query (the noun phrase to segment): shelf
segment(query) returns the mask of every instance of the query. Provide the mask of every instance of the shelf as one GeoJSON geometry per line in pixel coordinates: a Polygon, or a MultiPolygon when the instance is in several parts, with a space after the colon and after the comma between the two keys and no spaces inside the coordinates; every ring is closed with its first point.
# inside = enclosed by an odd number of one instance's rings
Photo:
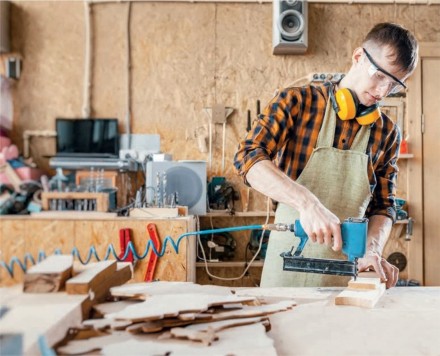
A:
{"type": "MultiPolygon", "coordinates": [[[[208,267],[245,267],[246,263],[241,261],[242,262],[238,261],[236,262],[233,261],[229,262],[209,262],[207,263],[208,267]]],[[[255,261],[251,264],[251,268],[254,267],[263,267],[264,261],[260,260],[256,261],[255,261]]],[[[196,262],[196,267],[205,267],[205,262],[196,262]]]]}
{"type": "MultiPolygon", "coordinates": [[[[263,217],[267,216],[267,212],[266,211],[262,211],[242,212],[236,212],[232,215],[227,212],[222,211],[220,212],[211,212],[213,211],[209,212],[205,215],[201,216],[202,217],[263,217]]],[[[269,216],[273,217],[276,213],[270,211],[269,216]]]]}
{"type": "Polygon", "coordinates": [[[398,158],[401,159],[406,159],[413,158],[414,156],[414,154],[410,154],[408,153],[406,154],[399,154],[398,158]]]}

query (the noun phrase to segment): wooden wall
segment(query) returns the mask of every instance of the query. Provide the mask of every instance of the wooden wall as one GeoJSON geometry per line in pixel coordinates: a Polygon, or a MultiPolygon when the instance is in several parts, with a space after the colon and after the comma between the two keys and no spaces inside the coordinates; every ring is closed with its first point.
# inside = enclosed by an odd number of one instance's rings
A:
{"type": "MultiPolygon", "coordinates": [[[[352,50],[359,45],[366,32],[377,22],[394,21],[402,24],[414,32],[420,42],[440,42],[440,5],[390,4],[309,4],[309,48],[305,55],[272,56],[272,7],[271,3],[161,2],[138,2],[131,4],[130,36],[132,65],[131,72],[132,133],[160,133],[162,151],[172,154],[175,159],[208,159],[208,154],[199,151],[194,131],[207,131],[207,117],[203,107],[211,107],[216,103],[222,103],[235,109],[226,126],[226,170],[222,173],[221,164],[222,126],[215,127],[213,164],[207,175],[224,175],[237,185],[241,184],[232,167],[232,160],[239,140],[245,134],[247,109],[255,116],[256,100],[260,99],[263,107],[268,101],[276,88],[288,85],[297,79],[315,71],[341,72],[349,69],[352,50]]],[[[55,129],[55,117],[81,117],[84,100],[85,11],[83,1],[14,1],[12,8],[12,46],[14,53],[23,58],[22,76],[12,87],[14,100],[13,141],[22,149],[22,134],[24,130],[55,129]]],[[[91,4],[93,64],[92,68],[91,117],[115,117],[119,119],[121,131],[125,132],[127,84],[127,69],[126,65],[128,2],[105,2],[91,4]]],[[[54,153],[54,139],[36,138],[31,141],[31,154],[41,168],[48,169],[48,159],[43,156],[54,153]]],[[[252,191],[251,200],[253,210],[265,210],[264,199],[252,191]]],[[[405,162],[402,162],[399,193],[407,195],[405,162]]]]}
{"type": "MultiPolygon", "coordinates": [[[[256,99],[260,99],[263,106],[271,97],[275,88],[287,85],[312,71],[346,71],[349,67],[351,54],[371,26],[380,21],[396,21],[413,30],[420,41],[440,41],[440,5],[411,5],[309,4],[309,48],[306,55],[272,56],[272,7],[270,3],[232,3],[132,2],[130,23],[132,68],[132,120],[131,124],[133,133],[157,133],[161,135],[162,151],[171,153],[175,159],[208,159],[207,154],[199,151],[194,134],[195,129],[207,125],[207,116],[203,109],[219,102],[235,108],[235,112],[230,116],[226,130],[226,168],[224,175],[236,180],[232,165],[232,160],[238,141],[245,133],[247,109],[251,109],[254,115],[256,99]]],[[[83,101],[85,37],[85,12],[83,1],[14,1],[12,8],[12,45],[14,52],[23,57],[22,77],[14,86],[14,106],[13,139],[21,149],[23,130],[54,129],[56,117],[81,117],[83,101]]],[[[117,117],[120,121],[121,132],[125,131],[127,69],[126,64],[127,2],[106,2],[92,4],[93,60],[91,104],[92,117],[117,117]]],[[[31,147],[33,156],[41,167],[48,168],[48,159],[42,156],[54,152],[53,139],[34,138],[31,147]]],[[[216,126],[213,167],[208,175],[221,175],[221,126],[216,126]]]]}

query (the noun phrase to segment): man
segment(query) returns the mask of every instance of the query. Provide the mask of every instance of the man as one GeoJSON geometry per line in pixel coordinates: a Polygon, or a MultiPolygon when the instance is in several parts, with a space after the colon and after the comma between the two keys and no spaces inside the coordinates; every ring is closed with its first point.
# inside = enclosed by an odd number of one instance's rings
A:
{"type": "MultiPolygon", "coordinates": [[[[395,200],[397,167],[396,163],[401,139],[399,128],[385,115],[379,112],[378,103],[381,99],[406,87],[405,82],[417,65],[418,44],[414,36],[403,27],[390,23],[381,23],[373,27],[366,37],[361,47],[354,49],[350,71],[339,82],[288,88],[280,91],[271,101],[246,137],[239,145],[234,164],[237,171],[250,186],[279,203],[276,212],[275,222],[291,223],[298,218],[310,239],[303,253],[308,257],[343,259],[340,223],[348,217],[369,218],[366,256],[358,261],[359,271],[374,269],[389,288],[395,286],[398,279],[398,269],[382,258],[382,252],[396,218],[395,200]]],[[[282,286],[347,286],[347,277],[283,271],[281,254],[299,242],[288,232],[271,232],[261,282],[261,287],[282,286]]]]}

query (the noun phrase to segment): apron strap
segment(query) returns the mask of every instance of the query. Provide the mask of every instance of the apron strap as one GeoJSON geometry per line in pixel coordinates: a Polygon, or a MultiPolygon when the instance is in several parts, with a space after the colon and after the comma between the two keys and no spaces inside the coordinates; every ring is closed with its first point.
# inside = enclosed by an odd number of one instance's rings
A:
{"type": "MultiPolygon", "coordinates": [[[[321,147],[333,147],[334,138],[336,126],[336,114],[331,104],[331,99],[327,100],[325,113],[322,125],[317,139],[316,148],[321,147]]],[[[361,128],[356,135],[350,149],[359,152],[366,153],[367,148],[370,136],[371,125],[362,125],[361,128]]]]}
{"type": "Polygon", "coordinates": [[[371,126],[372,125],[362,125],[360,130],[358,132],[352,144],[350,149],[354,151],[357,151],[362,153],[366,153],[367,148],[370,136],[371,126]]]}
{"type": "Polygon", "coordinates": [[[326,105],[325,113],[322,125],[317,139],[316,148],[321,147],[331,147],[333,146],[336,124],[336,116],[335,112],[332,107],[330,98],[326,105]]]}

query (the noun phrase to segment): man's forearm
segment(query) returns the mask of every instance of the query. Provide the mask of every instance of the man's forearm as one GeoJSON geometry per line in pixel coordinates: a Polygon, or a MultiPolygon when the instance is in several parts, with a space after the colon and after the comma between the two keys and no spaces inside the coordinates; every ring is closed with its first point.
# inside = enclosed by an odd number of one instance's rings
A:
{"type": "Polygon", "coordinates": [[[369,218],[368,229],[367,253],[376,253],[382,257],[383,250],[390,234],[393,225],[392,221],[389,217],[381,215],[374,215],[369,218]]]}
{"type": "Polygon", "coordinates": [[[294,208],[299,211],[306,209],[310,205],[318,202],[318,200],[308,189],[292,180],[275,166],[269,159],[255,163],[251,168],[246,175],[246,179],[253,189],[254,189],[278,202],[283,203],[294,208]]]}

